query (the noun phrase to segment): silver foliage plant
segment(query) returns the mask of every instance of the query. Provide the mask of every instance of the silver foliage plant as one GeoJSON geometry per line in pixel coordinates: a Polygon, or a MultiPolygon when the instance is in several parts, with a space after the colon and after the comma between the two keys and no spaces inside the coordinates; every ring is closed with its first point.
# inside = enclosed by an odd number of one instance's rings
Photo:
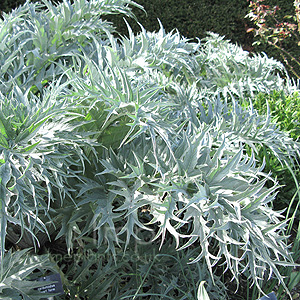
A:
{"type": "Polygon", "coordinates": [[[126,251],[132,240],[140,240],[144,232],[153,232],[153,248],[158,240],[160,247],[170,238],[174,239],[177,250],[198,249],[189,259],[191,263],[204,261],[210,274],[214,279],[214,267],[223,264],[238,284],[241,273],[246,275],[258,288],[264,279],[275,276],[285,288],[285,284],[278,270],[279,265],[292,266],[293,262],[287,246],[284,213],[271,209],[279,187],[271,174],[264,174],[264,165],[258,164],[255,158],[257,147],[268,147],[281,162],[290,164],[298,156],[299,144],[278,129],[269,116],[261,116],[251,107],[243,108],[238,101],[244,97],[251,97],[261,91],[268,92],[274,89],[282,89],[289,93],[297,89],[279,62],[259,54],[252,57],[246,52],[215,34],[210,33],[205,41],[191,42],[175,31],[166,34],[162,25],[158,32],[147,32],[141,25],[141,32],[135,36],[128,25],[129,37],[116,37],[113,26],[102,18],[105,14],[118,13],[133,17],[129,4],[140,7],[132,1],[98,0],[67,0],[55,5],[45,0],[42,4],[28,3],[0,19],[0,203],[1,253],[5,258],[5,239],[21,243],[25,236],[28,240],[24,247],[41,244],[40,233],[52,239],[64,237],[70,253],[77,242],[84,243],[85,238],[96,235],[96,248],[104,247],[115,258],[117,246],[126,251]],[[266,181],[273,182],[273,188],[265,188],[266,181]],[[21,233],[15,238],[17,227],[21,233]]]}

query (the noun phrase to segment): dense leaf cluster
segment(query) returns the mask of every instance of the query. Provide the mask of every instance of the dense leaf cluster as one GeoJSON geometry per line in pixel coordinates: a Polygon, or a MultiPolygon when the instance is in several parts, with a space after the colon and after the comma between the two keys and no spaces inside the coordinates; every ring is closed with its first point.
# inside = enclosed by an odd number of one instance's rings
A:
{"type": "MultiPolygon", "coordinates": [[[[5,262],[6,257],[13,255],[5,248],[5,241],[9,240],[24,248],[39,247],[47,240],[64,239],[69,254],[91,248],[98,255],[96,261],[81,259],[79,266],[69,268],[64,276],[73,278],[75,283],[68,287],[71,296],[113,299],[143,295],[155,300],[159,296],[196,298],[198,285],[204,280],[215,283],[215,267],[223,264],[237,284],[243,274],[260,289],[263,279],[274,277],[285,287],[278,265],[293,265],[284,233],[285,225],[283,212],[274,211],[271,206],[279,187],[271,175],[264,173],[264,164],[258,163],[255,157],[260,146],[266,147],[283,163],[290,163],[298,155],[299,145],[285,133],[280,131],[269,115],[261,116],[253,107],[243,108],[240,103],[241,99],[278,89],[291,93],[297,89],[294,83],[290,81],[282,64],[263,55],[249,56],[247,52],[211,32],[204,41],[191,42],[175,31],[167,33],[161,24],[159,32],[148,32],[141,26],[141,32],[135,35],[128,24],[128,37],[114,38],[114,27],[102,17],[108,14],[132,15],[129,5],[139,6],[131,1],[99,0],[66,0],[56,6],[46,1],[42,4],[27,3],[0,20],[0,179],[1,269],[10,268],[5,262]],[[175,257],[175,247],[185,260],[206,270],[207,278],[203,279],[197,269],[189,269],[195,281],[193,289],[183,290],[179,287],[190,282],[175,277],[168,283],[152,291],[150,272],[153,266],[146,263],[139,273],[146,276],[138,284],[129,280],[116,288],[111,280],[100,276],[116,272],[113,262],[122,269],[119,252],[134,253],[135,243],[145,243],[159,258],[158,250],[170,243],[169,257],[175,257]],[[266,187],[266,181],[274,182],[271,188],[266,187]],[[110,257],[102,262],[104,252],[110,257]]],[[[2,276],[0,293],[16,293],[15,285],[2,276]]],[[[219,289],[210,295],[216,299],[227,298],[222,285],[217,282],[219,289]]],[[[157,283],[168,282],[166,270],[156,275],[161,279],[157,283]]],[[[21,282],[17,289],[26,298],[26,289],[21,282]]]]}

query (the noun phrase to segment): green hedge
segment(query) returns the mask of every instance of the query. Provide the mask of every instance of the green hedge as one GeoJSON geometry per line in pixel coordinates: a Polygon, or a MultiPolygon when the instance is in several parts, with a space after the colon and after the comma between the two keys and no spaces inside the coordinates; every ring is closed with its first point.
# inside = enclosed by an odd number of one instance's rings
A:
{"type": "MultiPolygon", "coordinates": [[[[135,1],[144,6],[147,16],[141,11],[135,10],[138,20],[141,20],[146,29],[152,31],[159,28],[157,17],[161,20],[164,26],[167,31],[177,28],[181,34],[189,38],[200,37],[204,37],[207,31],[212,31],[224,35],[231,40],[242,44],[249,43],[249,35],[245,35],[245,26],[247,26],[247,22],[244,18],[247,11],[248,4],[246,0],[233,0],[224,5],[224,1],[218,0],[214,1],[206,0],[195,1],[191,0],[153,0],[149,1],[141,0],[135,1]]],[[[116,19],[118,26],[121,32],[126,32],[126,28],[122,29],[124,23],[121,18],[116,19]]],[[[131,21],[134,31],[139,31],[138,26],[131,21]]]]}

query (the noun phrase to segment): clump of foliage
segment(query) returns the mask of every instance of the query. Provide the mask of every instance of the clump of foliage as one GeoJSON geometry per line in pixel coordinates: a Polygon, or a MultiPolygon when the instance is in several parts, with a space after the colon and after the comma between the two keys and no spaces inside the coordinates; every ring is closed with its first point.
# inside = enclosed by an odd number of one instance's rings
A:
{"type": "MultiPolygon", "coordinates": [[[[0,279],[1,283],[0,290],[1,299],[14,299],[18,300],[25,299],[41,299],[41,296],[37,294],[36,289],[45,285],[44,282],[34,281],[38,276],[42,276],[47,271],[57,272],[57,268],[54,263],[50,261],[48,255],[28,255],[28,248],[23,250],[14,252],[8,251],[1,262],[1,267],[0,279]]],[[[53,294],[44,293],[43,296],[45,297],[49,296],[50,298],[53,294]]]]}
{"type": "Polygon", "coordinates": [[[74,255],[69,256],[70,263],[64,277],[72,284],[68,284],[68,294],[72,300],[85,295],[90,299],[138,299],[142,297],[145,299],[197,299],[206,300],[197,295],[205,294],[205,290],[202,292],[198,282],[207,282],[206,289],[213,299],[227,299],[226,294],[226,289],[219,276],[214,275],[215,285],[213,282],[206,267],[200,262],[189,264],[189,257],[196,254],[197,249],[190,249],[186,252],[180,251],[176,251],[175,245],[168,241],[160,250],[155,246],[149,247],[149,243],[144,242],[130,243],[125,255],[121,249],[116,249],[116,259],[117,263],[114,262],[113,257],[105,253],[105,247],[100,247],[98,252],[91,250],[96,246],[93,244],[86,244],[84,249],[74,255]]]}
{"type": "MultiPolygon", "coordinates": [[[[272,118],[277,124],[281,130],[287,132],[295,141],[299,139],[300,133],[299,122],[300,118],[299,109],[299,96],[298,91],[288,95],[282,91],[277,91],[275,90],[269,94],[262,93],[257,94],[253,101],[253,107],[261,114],[267,114],[269,112],[272,118]]],[[[290,165],[284,165],[268,150],[262,147],[259,151],[259,155],[258,156],[261,161],[265,159],[266,165],[266,169],[270,171],[277,179],[283,187],[278,194],[276,201],[275,206],[280,209],[288,207],[287,213],[287,217],[292,216],[289,227],[291,228],[295,218],[299,220],[299,215],[298,211],[299,201],[294,201],[299,198],[299,168],[295,168],[293,172],[290,165]]],[[[295,160],[295,165],[298,165],[295,160]]],[[[299,236],[299,231],[296,235],[299,236]]]]}
{"type": "MultiPolygon", "coordinates": [[[[65,254],[79,254],[78,266],[61,264],[61,271],[71,296],[117,299],[146,296],[152,299],[182,297],[189,299],[206,297],[203,281],[211,283],[207,290],[212,299],[226,299],[226,292],[215,270],[222,265],[238,286],[241,276],[246,276],[252,284],[262,291],[263,280],[276,278],[285,289],[289,290],[277,266],[293,266],[293,260],[288,248],[285,233],[286,224],[283,212],[273,210],[272,205],[279,188],[278,184],[256,159],[258,148],[263,146],[274,154],[279,161],[289,163],[298,156],[299,145],[271,121],[271,116],[262,116],[252,107],[243,108],[239,99],[277,88],[290,92],[297,89],[290,80],[280,78],[280,72],[286,73],[283,66],[276,61],[260,55],[251,58],[247,53],[215,34],[210,34],[204,42],[191,42],[175,31],[167,33],[161,24],[159,32],[147,32],[142,25],[140,33],[134,34],[128,24],[128,37],[114,37],[114,26],[102,17],[108,14],[121,14],[133,16],[129,5],[140,6],[131,1],[103,0],[67,0],[55,5],[45,0],[42,4],[28,3],[9,14],[4,14],[0,22],[0,105],[0,210],[2,273],[9,267],[5,262],[7,251],[6,241],[11,241],[23,248],[39,248],[48,240],[65,240],[65,254]],[[142,239],[153,252],[153,263],[131,261],[125,253],[133,254],[142,239]],[[173,259],[184,274],[190,273],[182,278],[170,266],[173,259]],[[167,267],[153,271],[158,256],[166,260],[160,263],[167,267]],[[93,260],[86,259],[85,254],[88,248],[96,255],[93,260]],[[123,278],[118,286],[113,285],[115,279],[123,278]],[[156,294],[152,288],[152,282],[156,282],[156,294]],[[213,294],[212,284],[219,286],[213,294]],[[120,259],[120,252],[124,253],[125,260],[120,259]],[[265,186],[271,181],[273,186],[265,186]]],[[[2,281],[9,294],[11,286],[2,281]]]]}
{"type": "MultiPolygon", "coordinates": [[[[299,123],[300,118],[299,109],[299,96],[298,92],[287,94],[282,90],[280,91],[274,90],[270,93],[258,93],[252,100],[253,107],[262,115],[270,114],[272,119],[278,126],[281,130],[287,132],[296,142],[298,139],[300,134],[299,123]]],[[[275,205],[278,208],[290,207],[294,203],[290,200],[295,198],[295,194],[297,194],[298,184],[299,171],[296,167],[292,175],[290,166],[284,165],[277,159],[275,155],[263,146],[259,151],[257,158],[261,161],[265,160],[265,168],[271,172],[279,180],[280,184],[285,186],[279,192],[275,205]],[[295,176],[295,181],[290,179],[295,176]]],[[[292,209],[291,213],[299,214],[298,213],[297,209],[292,209]]],[[[249,101],[245,100],[244,102],[246,106],[249,105],[249,101]]],[[[295,160],[295,165],[298,165],[295,160]]],[[[292,217],[292,223],[294,220],[292,217]]]]}
{"type": "Polygon", "coordinates": [[[250,54],[239,46],[231,43],[218,35],[210,32],[207,37],[203,40],[200,53],[197,57],[197,61],[201,67],[200,75],[198,85],[201,89],[201,94],[205,88],[204,93],[208,93],[207,88],[215,94],[223,94],[225,98],[229,96],[241,99],[246,98],[254,98],[257,93],[270,93],[274,90],[283,90],[289,94],[297,90],[295,84],[289,80],[283,79],[288,76],[287,72],[282,63],[272,58],[268,58],[266,54],[250,54]]]}
{"type": "Polygon", "coordinates": [[[282,130],[288,132],[291,137],[296,141],[300,135],[300,126],[299,128],[300,120],[300,109],[299,96],[298,92],[288,95],[287,95],[282,91],[273,90],[270,94],[259,93],[255,98],[253,102],[254,108],[258,110],[258,112],[266,115],[268,108],[272,117],[280,128],[282,130]]]}
{"type": "Polygon", "coordinates": [[[264,0],[255,0],[250,2],[249,6],[251,10],[247,17],[256,24],[256,28],[249,28],[248,31],[254,31],[256,36],[260,38],[256,43],[264,42],[280,51],[282,58],[294,76],[299,79],[300,76],[293,66],[293,65],[297,64],[299,69],[300,63],[299,57],[295,57],[288,47],[286,47],[285,42],[286,39],[290,39],[299,46],[300,44],[300,38],[299,34],[300,30],[300,0],[294,0],[294,15],[286,15],[282,18],[278,17],[278,12],[281,8],[277,5],[273,7],[267,4],[263,4],[264,0]]]}

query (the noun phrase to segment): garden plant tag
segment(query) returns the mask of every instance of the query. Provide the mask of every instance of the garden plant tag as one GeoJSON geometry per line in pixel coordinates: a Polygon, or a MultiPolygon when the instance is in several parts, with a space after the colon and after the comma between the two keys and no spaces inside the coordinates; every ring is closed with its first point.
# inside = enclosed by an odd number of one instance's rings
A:
{"type": "Polygon", "coordinates": [[[258,299],[259,300],[277,300],[277,298],[274,292],[271,293],[258,299]]]}
{"type": "Polygon", "coordinates": [[[57,274],[53,274],[46,276],[38,278],[37,281],[53,282],[49,284],[38,288],[36,289],[38,290],[42,293],[52,293],[57,295],[61,295],[64,294],[63,286],[62,285],[61,278],[59,273],[55,273],[57,274]]]}

